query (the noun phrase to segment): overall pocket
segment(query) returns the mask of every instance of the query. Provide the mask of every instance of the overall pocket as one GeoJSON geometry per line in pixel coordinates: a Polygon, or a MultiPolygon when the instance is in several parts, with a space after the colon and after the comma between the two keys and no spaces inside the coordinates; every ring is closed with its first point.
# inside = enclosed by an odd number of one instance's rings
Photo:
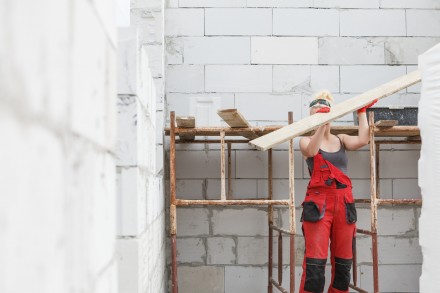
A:
{"type": "Polygon", "coordinates": [[[352,224],[357,222],[357,213],[353,197],[351,194],[346,194],[345,197],[346,218],[346,220],[348,224],[352,224]]]}
{"type": "Polygon", "coordinates": [[[325,195],[321,194],[310,193],[308,192],[306,196],[306,198],[302,204],[303,209],[301,219],[301,221],[314,222],[316,222],[320,220],[324,217],[326,206],[325,199],[325,195]]]}

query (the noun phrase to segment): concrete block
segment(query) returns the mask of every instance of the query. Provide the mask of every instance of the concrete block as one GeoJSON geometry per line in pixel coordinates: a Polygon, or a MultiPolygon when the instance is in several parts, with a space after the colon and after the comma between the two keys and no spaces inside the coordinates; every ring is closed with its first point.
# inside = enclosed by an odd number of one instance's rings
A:
{"type": "Polygon", "coordinates": [[[262,9],[250,8],[207,8],[205,11],[205,35],[272,35],[272,9],[268,9],[260,8],[262,9]]]}
{"type": "Polygon", "coordinates": [[[383,237],[378,237],[379,252],[379,264],[417,264],[421,265],[423,260],[421,248],[418,242],[418,238],[405,238],[383,237]]]}
{"type": "Polygon", "coordinates": [[[351,65],[358,64],[384,64],[385,60],[384,51],[384,44],[383,40],[372,38],[362,38],[340,37],[325,37],[319,39],[319,64],[347,64],[351,65]]]}
{"type": "Polygon", "coordinates": [[[324,0],[315,0],[314,3],[314,7],[321,8],[379,8],[380,0],[359,0],[355,1],[345,0],[332,0],[328,1],[324,0]]]}
{"type": "Polygon", "coordinates": [[[211,237],[207,239],[207,264],[223,265],[236,264],[236,242],[234,238],[220,237],[211,237]]]}
{"type": "Polygon", "coordinates": [[[207,92],[272,92],[272,65],[207,65],[205,68],[205,77],[206,81],[205,88],[207,92]]]}
{"type": "Polygon", "coordinates": [[[131,28],[119,28],[118,31],[118,88],[118,94],[136,94],[138,90],[139,75],[138,68],[139,49],[138,36],[138,32],[137,28],[129,27],[131,28]]]}
{"type": "Polygon", "coordinates": [[[440,8],[440,4],[438,1],[434,0],[418,0],[420,1],[414,0],[381,0],[380,7],[383,8],[406,8],[427,9],[436,9],[440,8]]]}
{"type": "Polygon", "coordinates": [[[183,59],[185,64],[250,64],[251,56],[250,50],[251,44],[250,37],[189,37],[183,39],[183,59]]]}
{"type": "Polygon", "coordinates": [[[166,91],[169,92],[203,92],[204,90],[205,77],[204,68],[202,65],[168,65],[166,74],[168,79],[166,85],[166,91]]]}
{"type": "Polygon", "coordinates": [[[139,108],[139,104],[137,100],[134,96],[120,95],[118,98],[117,111],[118,118],[117,116],[118,135],[115,148],[116,164],[119,166],[130,166],[137,165],[138,161],[138,142],[137,121],[137,117],[139,108]]]}
{"type": "Polygon", "coordinates": [[[417,221],[415,211],[412,207],[380,207],[378,210],[378,235],[396,235],[400,236],[404,235],[411,236],[415,236],[417,232],[416,229],[416,223],[417,221]]]}
{"type": "Polygon", "coordinates": [[[440,19],[439,21],[440,14],[440,10],[421,10],[416,9],[412,10],[407,10],[407,36],[433,36],[437,37],[440,36],[440,19]]]}
{"type": "MultiPolygon", "coordinates": [[[[236,151],[236,170],[238,178],[267,178],[268,175],[267,154],[265,153],[254,151],[236,151]]],[[[281,151],[274,151],[272,157],[273,155],[273,178],[288,178],[288,153],[281,151]]],[[[301,156],[299,152],[295,152],[294,155],[294,166],[296,170],[300,170],[302,166],[301,156]]],[[[303,176],[300,174],[295,174],[295,178],[300,178],[303,176]]]]}
{"type": "Polygon", "coordinates": [[[420,199],[421,197],[421,190],[418,184],[418,179],[393,179],[393,198],[396,199],[420,199]]]}
{"type": "MultiPolygon", "coordinates": [[[[275,92],[300,92],[305,94],[308,101],[310,93],[323,89],[327,89],[335,92],[339,92],[339,68],[336,66],[301,66],[275,65],[273,69],[273,88],[275,92]]],[[[307,111],[308,109],[308,103],[307,105],[307,111]]]]}
{"type": "Polygon", "coordinates": [[[176,180],[176,194],[177,198],[184,199],[203,199],[203,188],[204,180],[190,180],[186,179],[184,180],[176,180]]]}
{"type": "Polygon", "coordinates": [[[212,214],[211,221],[213,235],[228,235],[251,236],[267,236],[268,232],[267,221],[267,213],[264,209],[248,208],[231,208],[229,209],[214,209],[212,214]]]}
{"type": "MultiPolygon", "coordinates": [[[[168,111],[175,111],[177,116],[194,116],[196,119],[196,126],[217,126],[225,124],[217,114],[217,111],[221,109],[227,109],[234,108],[234,94],[228,93],[221,93],[209,94],[211,93],[195,94],[167,93],[167,107],[168,111]]],[[[168,113],[167,117],[169,117],[168,113]]]]}
{"type": "Polygon", "coordinates": [[[268,260],[268,237],[237,237],[237,264],[244,265],[260,265],[267,264],[268,260]]]}
{"type": "Polygon", "coordinates": [[[405,10],[389,10],[367,9],[355,9],[351,10],[342,10],[340,13],[340,36],[406,36],[405,25],[405,10]]]}
{"type": "Polygon", "coordinates": [[[232,292],[255,293],[263,293],[267,292],[267,267],[234,266],[226,266],[225,269],[225,292],[232,292]]]}
{"type": "Polygon", "coordinates": [[[246,7],[246,0],[179,0],[179,7],[246,7]]]}
{"type": "Polygon", "coordinates": [[[206,241],[202,238],[181,238],[177,237],[177,260],[179,264],[190,263],[194,265],[198,264],[198,265],[206,263],[206,249],[204,241],[206,241]]]}
{"type": "Polygon", "coordinates": [[[337,10],[329,9],[289,9],[275,8],[273,11],[273,35],[309,36],[339,36],[339,13],[337,10]],[[322,25],[324,23],[327,25],[322,25]]]}
{"type": "Polygon", "coordinates": [[[163,77],[164,70],[163,65],[163,44],[161,43],[162,44],[149,45],[145,45],[141,48],[147,53],[148,59],[148,67],[150,71],[153,78],[159,78],[163,77]]]}
{"type": "Polygon", "coordinates": [[[185,37],[167,36],[166,35],[164,39],[165,41],[165,47],[164,45],[165,52],[165,63],[166,65],[177,64],[183,64],[183,55],[184,53],[183,48],[185,37]]]}
{"type": "Polygon", "coordinates": [[[117,196],[118,200],[117,221],[117,234],[123,236],[136,236],[143,232],[145,228],[146,218],[146,187],[144,183],[145,178],[143,178],[137,167],[132,167],[128,168],[121,168],[117,175],[118,192],[117,196]]]}
{"type": "Polygon", "coordinates": [[[284,0],[247,0],[247,6],[250,7],[266,7],[270,8],[277,7],[308,7],[313,7],[313,1],[311,0],[300,0],[296,1],[284,0]]]}
{"type": "Polygon", "coordinates": [[[164,34],[164,14],[161,9],[151,8],[131,8],[130,13],[130,22],[131,26],[136,26],[140,33],[140,43],[147,44],[162,43],[164,34]]]}
{"type": "MultiPolygon", "coordinates": [[[[421,265],[383,265],[379,267],[379,288],[381,292],[419,292],[419,280],[421,273],[421,265]]],[[[372,292],[374,290],[372,281],[373,275],[372,267],[368,265],[362,265],[360,268],[360,287],[368,292],[372,292]]]]}
{"type": "Polygon", "coordinates": [[[141,278],[140,274],[142,265],[139,261],[139,257],[141,253],[141,249],[138,239],[118,239],[116,243],[116,257],[118,265],[118,284],[119,292],[139,292],[142,290],[141,285],[139,281],[141,278]]]}
{"type": "Polygon", "coordinates": [[[303,37],[299,38],[293,37],[251,37],[251,58],[252,64],[318,64],[318,38],[309,37],[303,37]]]}
{"type": "Polygon", "coordinates": [[[272,94],[261,94],[257,93],[253,94],[243,93],[237,93],[235,96],[235,108],[237,108],[247,120],[256,121],[260,120],[271,121],[286,121],[288,118],[288,111],[292,111],[295,119],[299,120],[301,116],[302,99],[300,94],[290,94],[286,95],[272,94]],[[270,104],[270,111],[267,110],[268,101],[270,104]]]}
{"type": "Polygon", "coordinates": [[[385,60],[386,64],[418,64],[418,56],[422,54],[429,49],[435,45],[440,42],[439,38],[413,37],[415,38],[388,38],[385,43],[385,60]]]}
{"type": "MultiPolygon", "coordinates": [[[[176,175],[178,179],[190,179],[195,178],[199,179],[204,178],[220,178],[220,152],[218,151],[203,152],[203,153],[195,151],[176,151],[176,175]]],[[[235,154],[232,155],[232,160],[235,160],[235,154]]],[[[236,173],[232,172],[232,177],[234,177],[236,173]]]]}
{"type": "Polygon", "coordinates": [[[417,163],[420,156],[420,151],[392,151],[388,152],[384,151],[381,157],[380,168],[380,174],[381,178],[418,178],[418,174],[417,163]]]}
{"type": "Polygon", "coordinates": [[[189,36],[204,36],[204,9],[165,9],[165,27],[164,32],[166,36],[174,36],[178,35],[189,36]]]}
{"type": "MultiPolygon", "coordinates": [[[[257,180],[253,179],[231,179],[232,199],[253,199],[258,198],[257,191],[257,180]]],[[[212,179],[207,181],[207,199],[220,199],[221,193],[221,179],[212,179]]],[[[228,182],[226,178],[226,195],[228,192],[228,182]]]]}
{"type": "Polygon", "coordinates": [[[365,66],[341,66],[340,70],[341,86],[341,92],[361,93],[368,90],[372,89],[396,78],[406,74],[406,68],[402,66],[375,66],[367,65],[365,66]]]}
{"type": "Polygon", "coordinates": [[[179,292],[186,293],[196,292],[199,293],[225,293],[225,282],[224,269],[223,267],[207,266],[199,266],[195,267],[191,266],[179,266],[178,269],[178,284],[179,292]]]}
{"type": "Polygon", "coordinates": [[[209,211],[204,208],[185,208],[181,207],[177,209],[177,236],[195,236],[208,235],[210,231],[209,224],[209,211]]]}

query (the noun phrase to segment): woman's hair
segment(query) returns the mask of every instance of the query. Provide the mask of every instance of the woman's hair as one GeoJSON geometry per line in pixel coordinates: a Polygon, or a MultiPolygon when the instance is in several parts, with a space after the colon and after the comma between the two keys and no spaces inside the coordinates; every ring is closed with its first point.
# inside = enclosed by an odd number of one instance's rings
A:
{"type": "Polygon", "coordinates": [[[332,94],[327,90],[323,90],[318,92],[317,92],[313,95],[311,100],[310,101],[309,105],[313,103],[314,101],[319,100],[324,100],[328,101],[331,106],[334,100],[332,94]]]}

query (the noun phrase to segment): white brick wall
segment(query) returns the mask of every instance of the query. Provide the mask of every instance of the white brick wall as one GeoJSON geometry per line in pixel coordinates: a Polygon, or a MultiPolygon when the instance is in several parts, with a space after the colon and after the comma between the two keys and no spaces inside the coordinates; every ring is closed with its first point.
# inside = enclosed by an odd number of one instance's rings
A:
{"type": "MultiPolygon", "coordinates": [[[[181,23],[182,28],[192,27],[192,33],[167,33],[166,63],[169,71],[166,90],[168,110],[176,111],[176,115],[194,115],[198,126],[224,126],[216,114],[217,109],[237,108],[252,125],[262,126],[286,124],[288,111],[293,111],[295,121],[310,115],[307,107],[311,93],[323,89],[330,89],[338,103],[416,69],[417,56],[440,41],[437,26],[438,2],[431,0],[370,0],[314,0],[255,0],[241,1],[181,0],[168,2],[168,6],[184,15],[204,10],[204,20],[199,12],[191,24],[181,23]]],[[[221,269],[224,286],[221,292],[235,292],[241,289],[253,292],[267,292],[267,283],[260,284],[260,273],[266,279],[267,214],[263,208],[224,208],[217,207],[203,211],[201,228],[196,222],[189,221],[189,211],[183,219],[185,228],[178,230],[179,236],[206,239],[207,258],[201,267],[221,269]],[[192,225],[201,233],[195,232],[187,227],[192,225]]],[[[383,250],[390,252],[381,258],[381,268],[390,269],[394,266],[405,274],[409,267],[420,271],[420,249],[418,242],[418,209],[389,206],[380,210],[379,216],[380,236],[383,250]],[[397,261],[400,255],[406,256],[397,261]]],[[[178,146],[177,161],[178,188],[183,195],[201,199],[218,199],[220,190],[219,145],[178,146]]],[[[380,159],[380,190],[382,198],[418,198],[421,194],[416,181],[418,175],[415,167],[420,149],[401,145],[383,145],[380,159]]],[[[249,149],[246,145],[235,145],[232,154],[232,186],[234,198],[267,197],[267,154],[249,149]]],[[[370,198],[369,152],[367,148],[357,152],[349,152],[349,175],[353,180],[355,197],[370,198]]],[[[274,150],[274,199],[288,199],[287,143],[274,150]]],[[[295,140],[295,202],[298,207],[302,203],[309,175],[295,140]]],[[[420,98],[420,86],[416,85],[379,102],[376,106],[393,105],[418,105],[420,98]]],[[[372,274],[366,271],[372,260],[367,260],[358,266],[359,272],[365,272],[361,283],[371,290],[372,274]]],[[[297,207],[297,256],[301,262],[303,242],[299,218],[302,210],[297,207]]],[[[359,207],[359,227],[366,229],[370,228],[369,209],[359,207]]],[[[288,209],[279,209],[274,216],[284,227],[288,227],[288,209]]],[[[337,121],[341,125],[352,125],[354,116],[350,113],[337,121]]],[[[370,252],[370,238],[361,240],[365,260],[370,252]]],[[[395,274],[395,290],[404,290],[404,281],[395,274]]],[[[395,292],[391,283],[381,278],[381,289],[395,292]]],[[[183,20],[165,19],[171,23],[188,22],[189,17],[183,20]]],[[[194,269],[190,276],[202,275],[194,269]]],[[[412,292],[417,291],[417,286],[408,286],[412,292]]],[[[198,214],[198,208],[188,209],[198,214]]],[[[302,270],[298,267],[298,278],[302,270]]]]}
{"type": "Polygon", "coordinates": [[[185,64],[250,64],[250,37],[212,37],[208,38],[202,37],[188,37],[183,40],[184,45],[183,48],[183,59],[185,64]]]}
{"type": "Polygon", "coordinates": [[[200,36],[204,35],[204,9],[166,9],[165,13],[166,17],[165,26],[165,35],[170,36],[174,35],[191,36],[200,36]]]}
{"type": "Polygon", "coordinates": [[[337,10],[329,9],[273,9],[273,35],[280,35],[303,36],[339,36],[339,13],[337,10]]]}
{"type": "Polygon", "coordinates": [[[115,118],[116,61],[115,42],[115,23],[112,17],[113,3],[73,1],[3,1],[2,5],[3,23],[0,29],[0,57],[2,65],[0,71],[0,129],[5,143],[0,156],[1,163],[0,174],[2,178],[0,202],[1,226],[0,273],[2,277],[0,292],[117,292],[116,264],[115,260],[116,214],[115,166],[114,149],[116,127],[115,118]]]}
{"type": "Polygon", "coordinates": [[[205,35],[270,35],[272,32],[272,9],[254,9],[250,8],[248,9],[234,8],[236,9],[227,8],[209,9],[208,7],[205,11],[206,22],[205,20],[205,35]]]}
{"type": "Polygon", "coordinates": [[[268,65],[207,65],[205,68],[205,78],[206,86],[205,90],[208,92],[272,92],[272,66],[268,65]]]}
{"type": "Polygon", "coordinates": [[[150,292],[168,292],[165,259],[166,238],[163,164],[163,93],[163,15],[161,1],[147,1],[139,0],[131,3],[132,7],[131,14],[132,26],[119,31],[119,52],[118,77],[119,81],[118,112],[118,137],[116,150],[118,177],[117,185],[118,189],[118,241],[117,252],[119,268],[118,274],[119,292],[131,293],[150,292]]]}

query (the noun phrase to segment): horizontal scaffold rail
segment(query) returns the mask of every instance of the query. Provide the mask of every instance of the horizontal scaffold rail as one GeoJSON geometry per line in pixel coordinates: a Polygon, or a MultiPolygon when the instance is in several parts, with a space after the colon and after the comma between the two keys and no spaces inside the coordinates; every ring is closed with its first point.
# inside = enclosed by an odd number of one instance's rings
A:
{"type": "Polygon", "coordinates": [[[218,205],[222,206],[231,205],[289,205],[289,200],[256,200],[258,199],[252,200],[192,200],[176,199],[176,205],[179,206],[205,205],[218,205]]]}
{"type": "MultiPolygon", "coordinates": [[[[189,134],[197,136],[220,136],[220,132],[224,132],[226,136],[241,136],[245,137],[251,133],[254,133],[260,136],[273,132],[283,127],[284,126],[268,126],[264,127],[235,128],[225,127],[207,127],[185,128],[175,128],[175,134],[189,134]]],[[[375,127],[374,131],[376,137],[412,137],[421,135],[418,126],[394,126],[385,128],[381,127],[375,127]]],[[[357,135],[358,131],[358,126],[331,126],[331,134],[340,134],[357,135]]],[[[170,136],[170,128],[165,128],[165,135],[170,136]]],[[[311,136],[312,131],[305,133],[301,136],[311,136]]]]}

